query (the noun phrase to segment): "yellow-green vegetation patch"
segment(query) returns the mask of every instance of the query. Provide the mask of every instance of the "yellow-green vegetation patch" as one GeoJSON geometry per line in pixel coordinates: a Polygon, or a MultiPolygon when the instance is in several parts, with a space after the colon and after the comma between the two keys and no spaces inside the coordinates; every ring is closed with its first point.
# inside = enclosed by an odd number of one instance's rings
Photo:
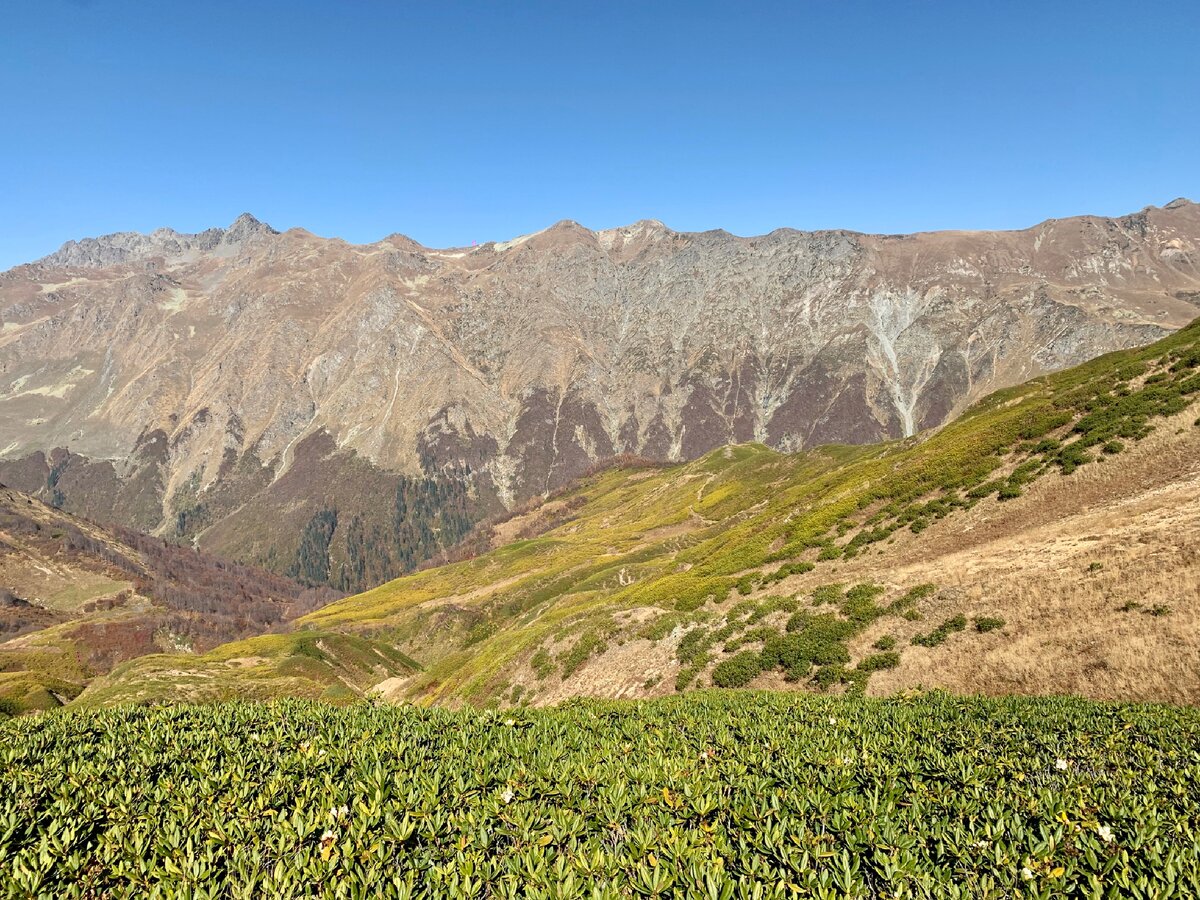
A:
{"type": "Polygon", "coordinates": [[[0,716],[14,716],[33,711],[43,711],[58,708],[76,696],[82,689],[81,684],[60,680],[40,673],[22,672],[2,672],[0,676],[0,716]]]}
{"type": "Polygon", "coordinates": [[[241,698],[260,700],[287,697],[350,701],[388,678],[411,674],[419,668],[414,661],[384,642],[332,632],[303,631],[289,634],[267,635],[225,644],[203,655],[161,654],[140,657],[118,666],[108,675],[92,683],[75,702],[82,707],[126,703],[208,702],[241,698]]]}
{"type": "Polygon", "coordinates": [[[150,896],[169,884],[172,895],[238,897],[393,897],[527,896],[571,898],[670,897],[1194,897],[1200,895],[1196,848],[1200,841],[1200,712],[1190,708],[1092,703],[1068,698],[960,699],[937,693],[889,700],[711,692],[649,703],[576,702],[554,709],[497,713],[421,708],[336,707],[308,702],[66,712],[0,722],[0,855],[6,894],[62,898],[150,896]]]}

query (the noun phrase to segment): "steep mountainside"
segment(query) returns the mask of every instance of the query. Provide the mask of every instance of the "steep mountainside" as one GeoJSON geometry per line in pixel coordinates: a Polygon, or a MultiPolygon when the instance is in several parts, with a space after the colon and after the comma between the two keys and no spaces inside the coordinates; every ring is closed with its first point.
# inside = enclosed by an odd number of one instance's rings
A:
{"type": "MultiPolygon", "coordinates": [[[[331,604],[300,619],[294,638],[344,633],[400,649],[424,667],[377,684],[384,696],[440,703],[545,703],[576,695],[650,696],[707,685],[889,692],[925,684],[963,691],[1079,694],[1096,697],[1200,702],[1200,569],[1195,538],[1200,519],[1200,328],[1200,320],[1165,339],[992,394],[941,429],[871,446],[831,445],[787,456],[758,443],[726,447],[686,464],[617,468],[599,473],[487,532],[494,548],[474,558],[424,571],[331,604]]],[[[85,691],[79,703],[208,697],[211,682],[260,695],[261,685],[241,687],[228,658],[250,655],[245,647],[198,656],[152,656],[133,661],[85,691]]]]}
{"type": "Polygon", "coordinates": [[[79,692],[88,680],[122,662],[147,653],[184,650],[202,652],[236,638],[262,634],[339,596],[326,588],[314,590],[272,573],[228,562],[117,527],[103,527],[49,507],[34,498],[0,485],[0,698],[22,707],[52,705],[79,692]]]}
{"type": "Polygon", "coordinates": [[[1183,200],[1116,219],[1085,217],[1049,221],[1019,232],[949,232],[896,236],[781,230],[749,239],[722,232],[677,233],[652,220],[596,233],[569,222],[508,242],[449,250],[430,250],[398,235],[360,247],[297,230],[278,233],[249,216],[195,236],[164,230],[71,242],[47,258],[0,276],[0,479],[71,511],[197,542],[203,548],[346,589],[373,584],[455,543],[474,521],[563,485],[608,456],[631,454],[663,461],[688,461],[726,443],[757,442],[787,452],[834,442],[863,444],[940,425],[990,391],[1162,336],[1195,317],[1200,306],[1200,206],[1183,200]]]}

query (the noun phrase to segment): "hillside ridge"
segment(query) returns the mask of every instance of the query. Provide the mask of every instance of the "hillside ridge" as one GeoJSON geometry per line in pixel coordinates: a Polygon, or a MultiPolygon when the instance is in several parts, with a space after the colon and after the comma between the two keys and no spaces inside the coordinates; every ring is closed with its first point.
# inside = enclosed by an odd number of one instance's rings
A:
{"type": "MultiPolygon", "coordinates": [[[[386,699],[455,705],[544,705],[575,696],[646,697],[707,686],[754,686],[817,692],[896,692],[923,684],[967,692],[1057,693],[1194,702],[1199,698],[1200,591],[1192,536],[1200,518],[1200,324],[1199,320],[1165,339],[991,394],[952,423],[913,437],[869,446],[832,445],[786,455],[759,444],[728,445],[691,462],[605,469],[492,528],[492,545],[478,556],[421,571],[323,607],[297,620],[295,636],[347,634],[396,648],[421,667],[383,678],[374,687],[386,699]]],[[[177,675],[193,683],[215,670],[228,677],[221,656],[145,658],[98,682],[79,698],[83,704],[196,696],[172,683],[177,675]]]]}
{"type": "Polygon", "coordinates": [[[77,514],[120,524],[342,590],[360,590],[412,569],[456,543],[471,525],[562,487],[603,460],[630,454],[669,463],[697,459],[718,446],[756,442],[787,452],[833,443],[868,444],[943,425],[990,391],[1164,336],[1200,314],[1200,207],[1189,203],[1111,218],[1056,219],[1016,232],[927,232],[903,237],[785,230],[746,239],[718,231],[682,234],[651,220],[594,233],[572,222],[481,247],[433,250],[399,237],[359,246],[294,229],[280,233],[246,215],[227,228],[186,236],[170,230],[77,242],[43,262],[0,273],[0,480],[77,514]]]}

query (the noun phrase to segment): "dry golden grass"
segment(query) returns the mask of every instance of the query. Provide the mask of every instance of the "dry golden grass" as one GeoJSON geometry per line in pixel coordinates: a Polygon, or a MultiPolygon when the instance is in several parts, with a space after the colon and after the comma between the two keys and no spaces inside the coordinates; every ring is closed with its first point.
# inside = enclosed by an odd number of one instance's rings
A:
{"type": "MultiPolygon", "coordinates": [[[[905,532],[880,551],[838,566],[834,574],[845,581],[874,579],[903,587],[931,581],[943,589],[920,606],[924,621],[880,620],[851,645],[862,656],[876,639],[887,632],[899,638],[903,658],[900,667],[873,675],[868,692],[885,695],[915,686],[939,687],[963,693],[1026,694],[1070,693],[1095,698],[1200,703],[1200,429],[1192,425],[1198,411],[1194,408],[1159,425],[1154,435],[1124,453],[1064,477],[1041,478],[1020,498],[1004,503],[989,501],[962,515],[941,521],[918,536],[905,532]],[[1006,628],[982,635],[969,628],[937,647],[908,646],[908,640],[955,614],[1004,617],[1006,628]],[[1170,611],[1155,616],[1149,610],[1164,604],[1170,611]]],[[[787,586],[802,589],[830,577],[828,571],[796,579],[787,586]]]]}

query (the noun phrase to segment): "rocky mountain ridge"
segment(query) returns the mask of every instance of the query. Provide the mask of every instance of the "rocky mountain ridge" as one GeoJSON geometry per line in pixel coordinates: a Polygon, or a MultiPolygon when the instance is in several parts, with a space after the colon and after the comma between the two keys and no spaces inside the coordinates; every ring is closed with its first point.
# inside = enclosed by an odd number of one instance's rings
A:
{"type": "Polygon", "coordinates": [[[1200,206],[1181,200],[1119,218],[1083,217],[1050,221],[1016,232],[937,232],[897,236],[781,229],[759,237],[675,232],[656,220],[595,232],[567,220],[532,235],[471,248],[429,249],[399,234],[361,246],[295,229],[279,233],[246,214],[226,228],[186,236],[166,229],[70,242],[43,260],[0,273],[0,479],[82,514],[121,522],[284,571],[295,566],[307,533],[316,534],[315,565],[348,590],[404,568],[462,535],[463,524],[562,486],[601,460],[625,453],[664,461],[692,459],[721,444],[758,441],[783,450],[902,436],[948,421],[982,394],[1114,349],[1143,344],[1182,326],[1200,312],[1200,206]],[[316,517],[337,512],[336,526],[326,537],[316,517]]]}

